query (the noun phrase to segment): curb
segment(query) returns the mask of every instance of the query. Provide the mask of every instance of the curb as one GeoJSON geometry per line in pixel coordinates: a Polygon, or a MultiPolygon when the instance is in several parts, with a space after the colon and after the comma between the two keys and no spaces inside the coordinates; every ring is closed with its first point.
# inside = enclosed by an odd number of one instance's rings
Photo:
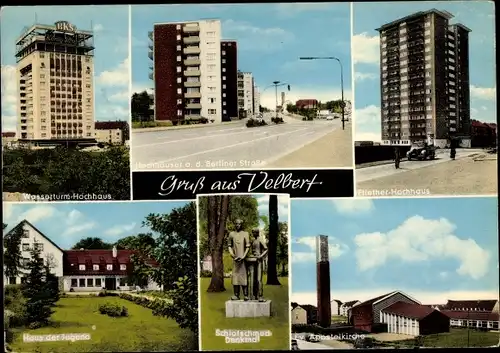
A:
{"type": "Polygon", "coordinates": [[[150,132],[161,131],[174,130],[189,129],[200,128],[210,126],[215,126],[228,125],[235,124],[242,121],[243,119],[242,120],[227,122],[223,122],[219,124],[198,124],[179,126],[154,127],[142,128],[132,128],[131,131],[133,133],[139,133],[150,132]]]}

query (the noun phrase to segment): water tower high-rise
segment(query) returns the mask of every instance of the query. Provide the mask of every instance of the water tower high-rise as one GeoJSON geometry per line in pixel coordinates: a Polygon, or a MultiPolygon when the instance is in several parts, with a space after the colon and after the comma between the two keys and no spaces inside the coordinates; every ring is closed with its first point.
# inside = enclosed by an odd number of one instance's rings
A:
{"type": "Polygon", "coordinates": [[[316,239],[317,275],[317,297],[318,319],[318,324],[323,327],[331,327],[331,305],[330,282],[330,271],[328,241],[328,237],[324,235],[319,235],[316,239]]]}

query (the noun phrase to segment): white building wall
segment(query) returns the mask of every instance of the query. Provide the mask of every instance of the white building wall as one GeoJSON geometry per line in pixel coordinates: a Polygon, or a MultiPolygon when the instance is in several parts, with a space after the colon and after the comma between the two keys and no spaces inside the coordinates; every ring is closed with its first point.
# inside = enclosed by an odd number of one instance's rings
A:
{"type": "Polygon", "coordinates": [[[255,86],[254,89],[254,107],[255,113],[257,113],[261,110],[259,110],[260,104],[260,95],[259,88],[255,86]]]}
{"type": "Polygon", "coordinates": [[[250,73],[245,73],[247,72],[243,73],[243,78],[244,100],[244,109],[250,115],[254,113],[253,108],[253,75],[250,73]]]}
{"type": "MultiPolygon", "coordinates": [[[[110,277],[103,275],[96,275],[94,276],[64,276],[63,283],[65,293],[66,292],[70,292],[71,290],[75,292],[99,292],[105,288],[105,279],[110,277]],[[75,279],[76,281],[76,286],[71,286],[75,279]],[[100,280],[100,283],[99,283],[95,280],[100,280]],[[90,284],[88,280],[92,280],[90,284]],[[84,280],[83,286],[81,285],[84,280]]],[[[124,291],[136,290],[136,287],[127,283],[127,276],[119,276],[113,275],[112,277],[116,282],[116,286],[117,290],[124,291]],[[122,285],[121,284],[121,280],[123,279],[122,285]]],[[[159,286],[155,281],[150,280],[146,289],[149,290],[161,290],[161,286],[159,286]]]]}
{"type": "MultiPolygon", "coordinates": [[[[50,260],[51,265],[53,265],[52,272],[58,277],[63,277],[63,252],[56,247],[41,234],[32,227],[26,223],[22,226],[26,236],[21,239],[21,254],[24,260],[22,261],[27,261],[31,258],[31,254],[28,248],[32,248],[36,244],[41,244],[42,248],[40,255],[45,261],[50,260]]],[[[16,279],[17,284],[21,283],[21,278],[28,271],[24,270],[21,270],[22,276],[18,276],[16,279]]],[[[9,283],[7,278],[4,277],[4,283],[9,283]]]]}
{"type": "Polygon", "coordinates": [[[301,307],[299,306],[291,310],[292,322],[292,324],[307,324],[307,311],[301,307]]]}
{"type": "Polygon", "coordinates": [[[381,322],[387,324],[388,333],[402,334],[407,335],[413,336],[417,336],[420,334],[419,329],[419,324],[418,320],[412,318],[408,318],[390,313],[381,312],[381,322]]]}
{"type": "Polygon", "coordinates": [[[202,103],[201,115],[211,120],[213,119],[215,123],[222,123],[222,103],[221,99],[222,95],[221,70],[221,48],[220,44],[221,38],[221,24],[219,20],[207,20],[205,21],[199,21],[200,33],[200,59],[201,63],[200,67],[201,77],[200,75],[201,86],[200,90],[201,94],[201,105],[202,103]]]}

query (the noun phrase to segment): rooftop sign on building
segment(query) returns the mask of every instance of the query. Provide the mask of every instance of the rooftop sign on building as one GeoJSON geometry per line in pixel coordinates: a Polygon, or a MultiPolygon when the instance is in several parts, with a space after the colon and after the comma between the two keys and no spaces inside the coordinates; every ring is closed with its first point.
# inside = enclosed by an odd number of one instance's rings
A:
{"type": "Polygon", "coordinates": [[[65,32],[69,32],[73,33],[78,29],[74,25],[67,21],[59,21],[55,23],[55,27],[56,31],[65,32]]]}

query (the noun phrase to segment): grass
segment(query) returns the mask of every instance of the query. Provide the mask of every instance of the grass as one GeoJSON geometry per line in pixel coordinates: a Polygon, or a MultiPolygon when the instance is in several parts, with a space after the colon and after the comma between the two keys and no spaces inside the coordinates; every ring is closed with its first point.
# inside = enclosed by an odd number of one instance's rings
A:
{"type": "Polygon", "coordinates": [[[197,349],[198,340],[191,331],[179,328],[176,321],[162,317],[153,316],[151,310],[117,297],[90,297],[86,298],[64,298],[60,299],[51,318],[52,326],[32,330],[28,329],[16,329],[12,345],[13,352],[52,353],[79,352],[112,352],[135,351],[139,352],[162,351],[182,351],[192,349],[197,349]],[[62,341],[54,342],[23,342],[23,334],[37,335],[58,334],[70,334],[74,333],[86,333],[91,335],[91,340],[85,341],[66,342],[62,341]],[[128,308],[129,317],[112,318],[98,312],[99,304],[112,303],[128,308]]]}
{"type": "MultiPolygon", "coordinates": [[[[487,347],[497,345],[499,342],[499,332],[494,332],[469,330],[469,340],[468,337],[467,329],[451,328],[449,333],[442,333],[423,336],[422,343],[422,347],[456,348],[481,347],[487,347]]],[[[415,346],[415,339],[399,341],[395,344],[405,346],[415,346]]]]}
{"type": "MultiPolygon", "coordinates": [[[[272,316],[263,318],[225,318],[225,303],[233,295],[232,290],[231,279],[225,279],[225,285],[226,291],[219,293],[209,293],[206,291],[210,282],[210,278],[200,278],[200,298],[201,302],[200,306],[201,324],[200,330],[201,338],[201,349],[206,350],[290,350],[290,332],[289,315],[290,311],[288,293],[288,278],[280,278],[281,286],[264,286],[264,297],[272,301],[272,316]],[[244,330],[270,330],[273,336],[267,337],[261,337],[260,342],[256,343],[226,344],[224,338],[215,336],[215,329],[244,330]]],[[[266,283],[265,277],[263,282],[266,283]]]]}
{"type": "Polygon", "coordinates": [[[347,322],[347,317],[343,316],[341,316],[335,315],[337,316],[332,316],[332,321],[333,323],[340,322],[347,322]]]}
{"type": "Polygon", "coordinates": [[[153,121],[150,121],[146,122],[132,122],[132,128],[135,129],[145,128],[164,127],[168,127],[173,126],[173,125],[171,121],[159,122],[153,121]]]}

